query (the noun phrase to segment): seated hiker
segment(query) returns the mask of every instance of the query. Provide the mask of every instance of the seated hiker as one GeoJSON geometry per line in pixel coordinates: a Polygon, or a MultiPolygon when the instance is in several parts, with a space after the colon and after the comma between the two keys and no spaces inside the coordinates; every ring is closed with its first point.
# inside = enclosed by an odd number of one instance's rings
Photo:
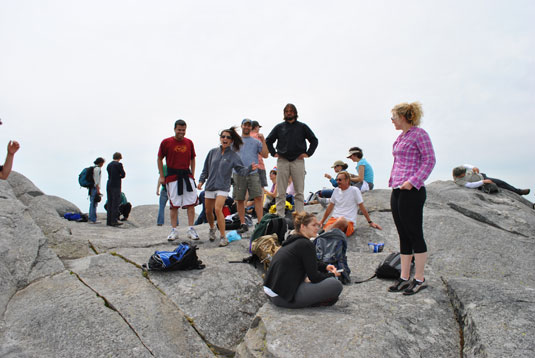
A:
{"type": "MultiPolygon", "coordinates": [[[[128,218],[132,208],[132,203],[128,202],[126,197],[124,193],[122,191],[121,193],[121,200],[119,206],[119,216],[122,215],[123,217],[118,220],[123,221],[127,221],[128,218]]],[[[107,211],[108,209],[108,205],[107,200],[103,208],[107,211]]]]}
{"type": "Polygon", "coordinates": [[[277,177],[277,167],[275,167],[270,171],[269,175],[269,179],[270,179],[272,183],[271,188],[270,190],[264,189],[266,188],[263,189],[265,197],[263,206],[264,210],[264,214],[268,211],[271,206],[275,204],[277,193],[277,187],[276,183],[277,177]]]}
{"type": "MultiPolygon", "coordinates": [[[[311,204],[318,203],[318,199],[321,198],[329,198],[331,197],[334,190],[335,189],[323,189],[316,192],[316,196],[315,201],[311,199],[311,204]]],[[[336,160],[338,161],[335,161],[332,167],[336,173],[347,170],[348,166],[349,165],[340,160],[336,160]]],[[[334,188],[338,187],[338,185],[336,181],[336,178],[333,178],[330,174],[326,173],[323,176],[329,180],[334,188]]]]}
{"type": "Polygon", "coordinates": [[[371,166],[363,156],[363,151],[358,147],[353,147],[349,149],[348,158],[357,163],[357,167],[356,167],[358,175],[351,177],[351,184],[356,186],[363,192],[373,189],[374,174],[373,169],[371,166]]]}
{"type": "Polygon", "coordinates": [[[356,225],[357,214],[359,208],[371,227],[382,230],[380,226],[372,221],[366,209],[363,204],[363,200],[360,190],[356,187],[350,185],[350,174],[344,171],[340,171],[337,176],[338,187],[334,191],[329,204],[320,223],[325,224],[323,228],[326,232],[336,227],[350,236],[353,232],[356,225]],[[331,213],[332,211],[332,217],[326,222],[325,222],[331,213]]]}
{"type": "Polygon", "coordinates": [[[342,283],[335,278],[341,276],[334,265],[329,265],[317,260],[315,246],[310,239],[316,237],[319,229],[319,224],[314,214],[304,212],[294,213],[295,234],[291,235],[283,242],[281,247],[274,256],[264,282],[264,291],[272,303],[279,307],[292,308],[301,308],[313,306],[322,306],[333,305],[337,300],[343,288],[342,283]]]}
{"type": "Polygon", "coordinates": [[[453,169],[453,176],[454,182],[458,185],[463,186],[469,188],[478,188],[482,187],[485,183],[495,183],[499,187],[516,193],[520,195],[526,195],[530,193],[530,189],[519,189],[514,187],[502,180],[494,178],[488,178],[485,173],[480,173],[479,168],[475,167],[471,165],[465,164],[466,165],[459,166],[453,169]]]}

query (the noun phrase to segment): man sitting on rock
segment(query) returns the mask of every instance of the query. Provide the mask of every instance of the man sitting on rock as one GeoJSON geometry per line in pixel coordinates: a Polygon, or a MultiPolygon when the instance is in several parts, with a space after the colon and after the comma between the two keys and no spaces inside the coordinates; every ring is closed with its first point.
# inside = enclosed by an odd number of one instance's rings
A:
{"type": "Polygon", "coordinates": [[[453,176],[454,182],[458,185],[463,186],[469,188],[478,188],[488,183],[495,183],[498,187],[514,192],[519,195],[526,195],[530,193],[530,189],[518,189],[514,187],[502,180],[494,178],[488,178],[485,173],[480,173],[479,168],[475,167],[471,165],[465,164],[466,165],[459,166],[453,169],[453,176]]]}
{"type": "Polygon", "coordinates": [[[371,227],[382,230],[380,226],[372,221],[366,209],[363,204],[362,194],[358,188],[350,185],[350,174],[345,171],[340,171],[337,175],[336,180],[339,187],[335,188],[320,224],[322,225],[332,212],[332,217],[325,223],[324,230],[328,231],[334,228],[337,228],[344,232],[349,237],[354,231],[356,224],[357,215],[359,207],[371,227]]]}

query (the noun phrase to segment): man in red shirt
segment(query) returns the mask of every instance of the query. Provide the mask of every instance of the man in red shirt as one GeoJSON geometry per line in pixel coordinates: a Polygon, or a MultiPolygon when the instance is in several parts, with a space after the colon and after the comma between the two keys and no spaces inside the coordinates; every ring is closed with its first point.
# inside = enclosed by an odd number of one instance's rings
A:
{"type": "Polygon", "coordinates": [[[187,209],[188,221],[189,229],[187,234],[190,239],[195,240],[199,240],[199,236],[193,227],[195,215],[194,207],[198,204],[198,200],[196,186],[194,182],[195,166],[195,152],[193,142],[185,136],[187,126],[185,121],[180,119],[175,122],[174,132],[175,136],[164,139],[161,143],[158,154],[157,162],[160,175],[159,182],[167,188],[170,205],[170,221],[172,226],[172,230],[168,237],[169,242],[178,239],[177,220],[179,207],[187,209]],[[166,159],[167,169],[167,176],[164,176],[163,163],[164,157],[166,159]]]}

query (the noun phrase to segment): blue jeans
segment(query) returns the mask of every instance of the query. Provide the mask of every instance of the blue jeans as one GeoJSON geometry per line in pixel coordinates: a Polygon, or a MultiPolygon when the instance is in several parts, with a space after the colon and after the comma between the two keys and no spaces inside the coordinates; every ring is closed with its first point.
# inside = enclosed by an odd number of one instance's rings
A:
{"type": "Polygon", "coordinates": [[[95,198],[97,194],[97,189],[98,188],[94,187],[90,189],[90,200],[89,217],[89,221],[94,222],[95,222],[97,218],[96,214],[96,210],[98,203],[95,202],[95,198]]]}
{"type": "MultiPolygon", "coordinates": [[[[165,221],[165,210],[168,199],[168,195],[167,190],[165,186],[164,185],[162,189],[161,187],[159,202],[159,207],[157,220],[157,224],[159,225],[163,225],[165,221]]],[[[178,222],[179,220],[177,216],[177,218],[177,225],[178,227],[178,222]]]]}

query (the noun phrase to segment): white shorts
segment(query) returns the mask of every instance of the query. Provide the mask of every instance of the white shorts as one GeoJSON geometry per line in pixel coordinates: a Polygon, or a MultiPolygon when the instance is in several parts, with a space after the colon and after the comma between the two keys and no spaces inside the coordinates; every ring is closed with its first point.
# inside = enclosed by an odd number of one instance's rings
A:
{"type": "Polygon", "coordinates": [[[228,197],[229,193],[230,192],[227,192],[218,190],[216,191],[205,191],[205,199],[214,199],[218,196],[223,196],[226,198],[228,197]]]}
{"type": "Polygon", "coordinates": [[[196,187],[193,179],[189,178],[193,191],[189,193],[186,188],[185,182],[182,183],[183,187],[183,195],[178,195],[177,185],[177,181],[170,182],[166,184],[166,187],[171,208],[176,208],[194,206],[198,204],[198,199],[196,187]]]}

